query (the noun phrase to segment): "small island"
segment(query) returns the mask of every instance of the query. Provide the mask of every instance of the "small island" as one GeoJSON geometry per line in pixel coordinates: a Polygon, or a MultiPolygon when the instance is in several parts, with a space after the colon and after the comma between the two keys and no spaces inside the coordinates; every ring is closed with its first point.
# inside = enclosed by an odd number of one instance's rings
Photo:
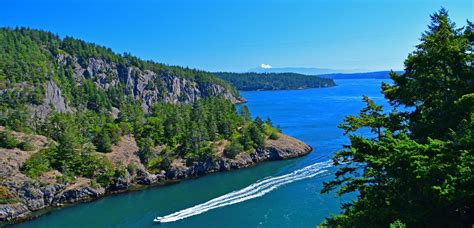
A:
{"type": "Polygon", "coordinates": [[[218,72],[214,74],[235,86],[238,90],[247,91],[279,90],[294,90],[314,88],[323,88],[335,86],[337,84],[332,79],[315,76],[311,76],[295,73],[253,73],[255,72],[244,73],[218,72]]]}

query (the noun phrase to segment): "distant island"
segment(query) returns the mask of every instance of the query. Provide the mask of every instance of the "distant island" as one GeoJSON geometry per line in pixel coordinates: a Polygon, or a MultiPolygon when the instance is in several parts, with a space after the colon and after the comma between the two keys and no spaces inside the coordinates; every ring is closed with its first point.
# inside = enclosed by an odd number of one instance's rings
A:
{"type": "Polygon", "coordinates": [[[219,72],[213,74],[230,83],[239,90],[247,91],[274,90],[290,90],[314,88],[322,88],[335,86],[337,84],[332,79],[324,78],[317,76],[311,76],[294,73],[256,73],[254,72],[244,73],[219,72]]]}
{"type": "MultiPolygon", "coordinates": [[[[390,77],[390,72],[392,71],[378,71],[376,72],[353,73],[340,73],[322,74],[316,75],[319,77],[333,79],[389,79],[390,77]]],[[[395,72],[400,74],[404,72],[402,71],[395,71],[395,72]]]]}

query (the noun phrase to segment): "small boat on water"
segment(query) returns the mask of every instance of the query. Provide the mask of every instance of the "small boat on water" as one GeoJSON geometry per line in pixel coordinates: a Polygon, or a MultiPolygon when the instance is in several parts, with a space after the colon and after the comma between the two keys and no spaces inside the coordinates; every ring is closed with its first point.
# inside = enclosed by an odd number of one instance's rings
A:
{"type": "Polygon", "coordinates": [[[161,223],[161,221],[162,217],[158,217],[153,220],[155,223],[161,223]]]}

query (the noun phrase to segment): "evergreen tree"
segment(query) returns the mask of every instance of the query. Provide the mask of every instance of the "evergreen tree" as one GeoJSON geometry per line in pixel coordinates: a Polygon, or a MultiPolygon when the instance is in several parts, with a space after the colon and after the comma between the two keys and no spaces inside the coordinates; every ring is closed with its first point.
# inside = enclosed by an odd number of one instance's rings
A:
{"type": "Polygon", "coordinates": [[[392,73],[393,85],[382,84],[383,92],[394,108],[401,106],[411,107],[402,111],[392,110],[389,114],[367,97],[363,98],[367,106],[357,116],[348,116],[340,126],[349,137],[351,143],[333,157],[335,164],[340,166],[335,179],[325,184],[322,193],[337,189],[337,194],[358,193],[356,200],[343,204],[343,213],[327,219],[326,223],[331,226],[356,227],[382,227],[387,226],[397,220],[414,227],[423,226],[435,227],[452,226],[466,226],[473,223],[474,201],[474,136],[474,99],[472,38],[471,34],[472,24],[468,23],[463,33],[450,22],[447,11],[442,9],[431,17],[432,21],[428,31],[422,36],[421,43],[405,62],[405,73],[400,75],[392,73]],[[369,137],[364,137],[356,132],[362,128],[369,128],[373,134],[369,137]]]}
{"type": "Polygon", "coordinates": [[[95,137],[94,144],[98,150],[96,151],[105,152],[111,152],[112,150],[112,141],[110,137],[106,132],[102,131],[95,137]]]}
{"type": "Polygon", "coordinates": [[[71,127],[67,127],[60,134],[58,139],[58,143],[56,151],[55,162],[54,166],[62,172],[71,171],[80,153],[80,144],[79,139],[80,137],[75,130],[71,127]]]}

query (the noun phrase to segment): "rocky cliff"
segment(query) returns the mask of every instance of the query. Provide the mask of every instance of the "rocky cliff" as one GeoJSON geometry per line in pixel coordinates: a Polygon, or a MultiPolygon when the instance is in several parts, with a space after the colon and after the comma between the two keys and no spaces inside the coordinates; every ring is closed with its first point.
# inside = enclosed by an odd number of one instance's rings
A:
{"type": "MultiPolygon", "coordinates": [[[[23,162],[36,152],[47,145],[46,137],[39,136],[33,136],[35,151],[24,151],[17,149],[0,149],[0,177],[2,181],[0,187],[1,194],[10,196],[9,203],[0,204],[0,222],[8,223],[21,221],[32,217],[32,213],[53,207],[57,207],[73,203],[93,200],[105,195],[129,190],[133,187],[141,186],[158,185],[204,175],[210,173],[248,167],[264,161],[294,158],[308,154],[313,149],[304,143],[294,138],[281,134],[277,140],[267,139],[266,145],[263,149],[248,153],[242,152],[234,158],[228,158],[224,156],[223,149],[226,141],[217,142],[221,145],[217,152],[218,158],[211,160],[197,162],[187,165],[183,159],[175,159],[168,170],[162,170],[152,174],[141,164],[136,152],[138,148],[132,136],[125,136],[113,149],[112,153],[102,154],[111,161],[114,166],[128,166],[136,163],[136,168],[132,170],[127,169],[124,177],[116,178],[113,184],[106,189],[96,186],[87,178],[79,178],[67,183],[61,183],[57,180],[63,175],[57,171],[50,171],[43,174],[37,179],[32,179],[26,176],[20,171],[23,162]]],[[[23,134],[15,132],[17,138],[27,137],[23,134]]]]}
{"type": "MultiPolygon", "coordinates": [[[[64,68],[73,69],[73,77],[79,86],[86,80],[92,80],[97,87],[104,91],[109,91],[110,88],[119,88],[124,95],[130,97],[140,102],[145,113],[149,111],[153,104],[160,102],[175,104],[180,103],[192,103],[204,97],[217,96],[222,97],[236,103],[241,103],[246,101],[227,87],[216,83],[200,83],[190,78],[181,77],[174,75],[170,72],[163,71],[157,72],[149,70],[145,70],[134,66],[123,66],[107,60],[95,58],[82,59],[68,54],[59,54],[56,58],[58,64],[64,68]]],[[[42,104],[30,106],[30,111],[40,117],[45,117],[53,111],[62,113],[74,111],[74,109],[64,97],[61,89],[54,80],[48,80],[43,84],[46,91],[42,104]]],[[[119,111],[116,107],[112,107],[112,113],[117,114],[119,111]]]]}

